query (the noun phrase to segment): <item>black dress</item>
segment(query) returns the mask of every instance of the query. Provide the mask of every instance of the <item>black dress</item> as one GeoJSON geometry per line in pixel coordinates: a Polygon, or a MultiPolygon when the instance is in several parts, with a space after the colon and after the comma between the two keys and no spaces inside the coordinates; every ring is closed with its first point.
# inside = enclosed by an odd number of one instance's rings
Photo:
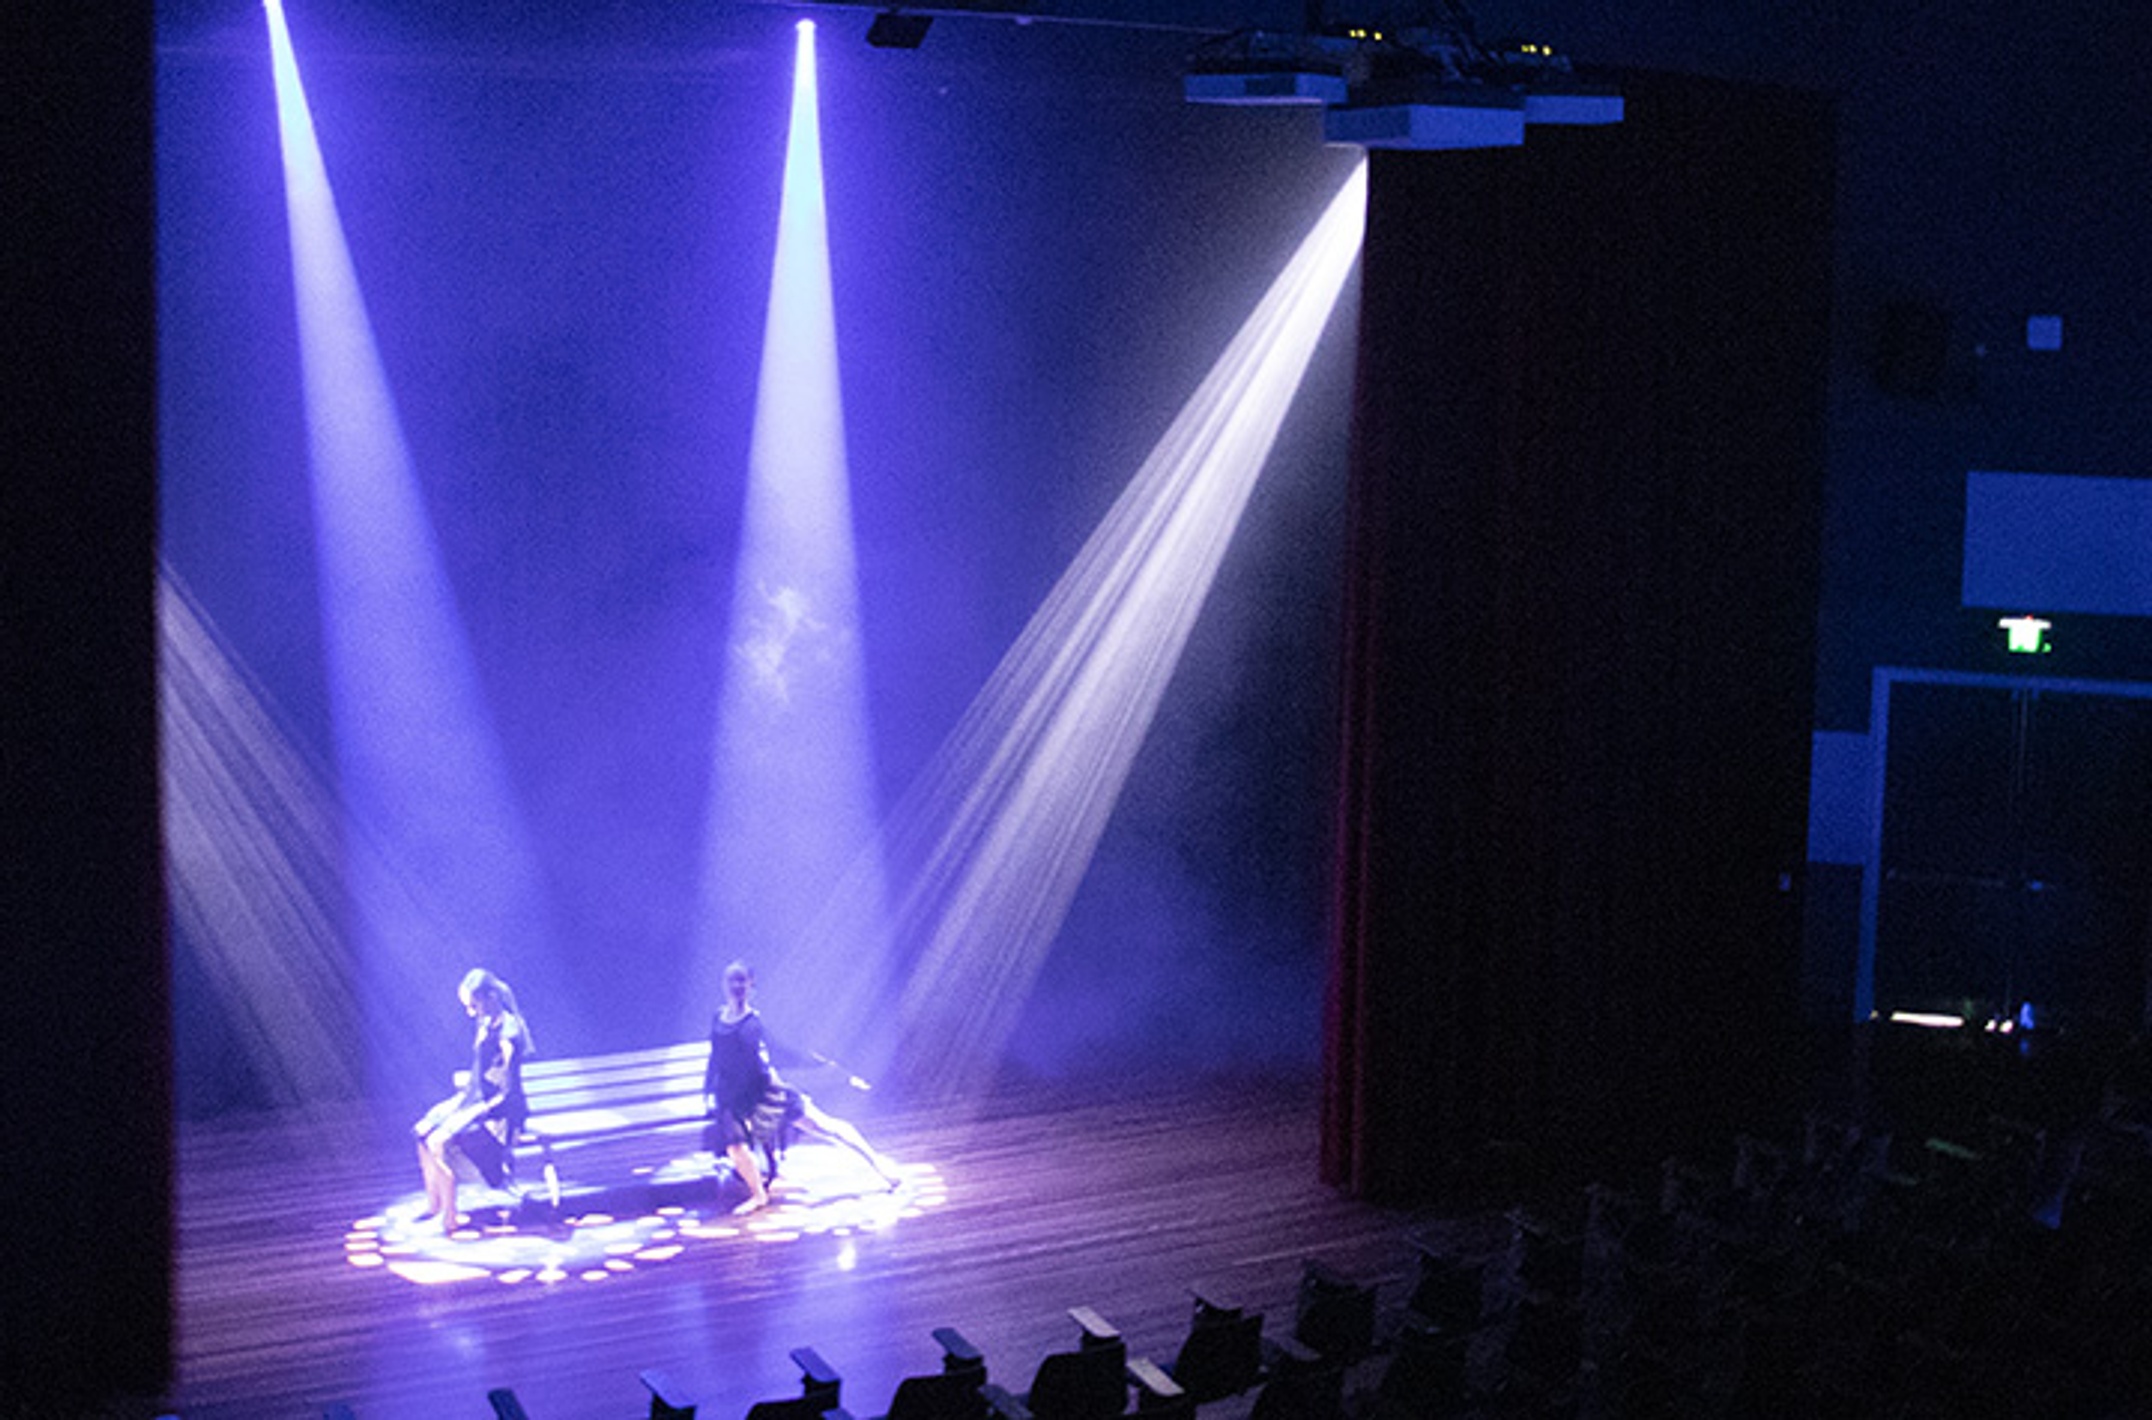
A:
{"type": "Polygon", "coordinates": [[[799,1094],[778,1082],[770,1062],[764,1025],[758,1013],[751,1008],[730,1022],[721,1015],[713,1018],[704,1090],[716,1104],[708,1139],[713,1152],[722,1152],[738,1143],[760,1147],[773,1162],[787,1142],[791,1127],[802,1115],[799,1094]]]}

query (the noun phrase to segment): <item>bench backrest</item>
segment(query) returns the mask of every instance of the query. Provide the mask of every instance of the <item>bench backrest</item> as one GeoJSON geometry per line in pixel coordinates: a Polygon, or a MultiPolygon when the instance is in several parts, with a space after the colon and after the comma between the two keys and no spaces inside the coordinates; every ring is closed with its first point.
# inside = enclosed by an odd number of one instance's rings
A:
{"type": "Polygon", "coordinates": [[[540,1142],[557,1143],[697,1125],[705,1116],[702,1091],[708,1044],[699,1041],[602,1055],[531,1060],[523,1069],[523,1083],[529,1109],[523,1133],[540,1142]]]}

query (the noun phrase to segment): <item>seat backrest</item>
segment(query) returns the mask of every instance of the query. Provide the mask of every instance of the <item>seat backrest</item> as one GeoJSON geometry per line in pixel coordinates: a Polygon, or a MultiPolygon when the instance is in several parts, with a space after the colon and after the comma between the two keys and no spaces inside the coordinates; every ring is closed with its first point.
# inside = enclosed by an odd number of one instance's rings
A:
{"type": "Polygon", "coordinates": [[[1248,1420],[1343,1420],[1343,1365],[1340,1360],[1316,1355],[1294,1341],[1274,1365],[1256,1395],[1248,1420]]]}
{"type": "Polygon", "coordinates": [[[1349,1362],[1367,1353],[1373,1345],[1376,1297],[1374,1288],[1343,1277],[1316,1262],[1307,1264],[1298,1294],[1294,1335],[1297,1340],[1325,1356],[1341,1358],[1349,1362]]]}
{"type": "Polygon", "coordinates": [[[1125,1344],[1117,1340],[1105,1343],[1087,1344],[1075,1351],[1052,1353],[1043,1359],[1024,1402],[1037,1420],[1109,1420],[1126,1412],[1128,1396],[1125,1344]]]}
{"type": "Polygon", "coordinates": [[[1407,1420],[1411,1417],[1454,1414],[1463,1408],[1466,1390],[1468,1334],[1422,1325],[1408,1325],[1399,1332],[1375,1393],[1372,1414],[1380,1420],[1407,1420]]]}
{"type": "Polygon", "coordinates": [[[1260,1313],[1216,1312],[1198,1315],[1171,1368],[1171,1377],[1201,1405],[1247,1391],[1260,1380],[1262,1372],[1261,1330],[1264,1316],[1260,1313]]]}
{"type": "Polygon", "coordinates": [[[908,1376],[901,1381],[892,1397],[885,1420],[980,1420],[988,1408],[980,1389],[986,1375],[983,1365],[972,1369],[908,1376]]]}
{"type": "Polygon", "coordinates": [[[795,1397],[757,1402],[751,1405],[747,1413],[747,1420],[818,1420],[832,1409],[832,1399],[819,1395],[809,1394],[795,1397]]]}
{"type": "Polygon", "coordinates": [[[1464,1330],[1477,1325],[1484,1303],[1484,1276],[1482,1267],[1450,1259],[1424,1250],[1420,1255],[1418,1276],[1406,1309],[1447,1329],[1464,1330]]]}

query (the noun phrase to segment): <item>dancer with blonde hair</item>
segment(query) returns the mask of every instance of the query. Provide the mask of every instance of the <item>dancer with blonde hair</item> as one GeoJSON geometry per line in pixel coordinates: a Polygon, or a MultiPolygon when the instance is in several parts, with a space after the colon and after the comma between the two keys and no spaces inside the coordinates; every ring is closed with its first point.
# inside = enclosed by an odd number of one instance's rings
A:
{"type": "Polygon", "coordinates": [[[521,1077],[523,1061],[532,1053],[531,1034],[507,982],[483,968],[472,968],[459,983],[458,996],[475,1025],[471,1069],[460,1090],[433,1106],[413,1127],[427,1201],[421,1220],[440,1217],[444,1233],[453,1233],[459,1225],[456,1202],[460,1171],[468,1168],[496,1188],[506,1185],[514,1140],[528,1113],[521,1077]]]}

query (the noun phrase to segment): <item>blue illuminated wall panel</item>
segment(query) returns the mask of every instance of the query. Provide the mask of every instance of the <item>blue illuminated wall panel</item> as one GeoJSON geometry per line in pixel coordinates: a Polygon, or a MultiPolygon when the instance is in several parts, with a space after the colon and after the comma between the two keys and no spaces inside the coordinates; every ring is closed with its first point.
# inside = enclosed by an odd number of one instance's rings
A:
{"type": "Polygon", "coordinates": [[[1965,606],[2137,616],[2152,615],[2152,480],[1976,471],[1967,473],[1962,601],[1965,606]]]}

